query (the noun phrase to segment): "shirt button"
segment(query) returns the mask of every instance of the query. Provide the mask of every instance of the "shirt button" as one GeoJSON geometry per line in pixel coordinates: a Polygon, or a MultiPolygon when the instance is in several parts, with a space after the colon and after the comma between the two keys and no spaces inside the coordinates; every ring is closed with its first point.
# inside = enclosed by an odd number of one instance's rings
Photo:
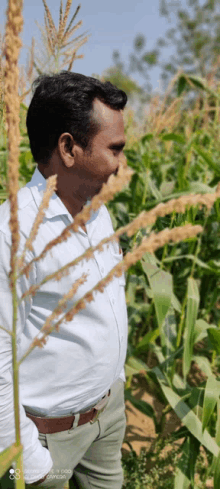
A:
{"type": "Polygon", "coordinates": [[[112,304],[116,303],[115,302],[114,298],[113,300],[112,298],[112,304]]]}
{"type": "Polygon", "coordinates": [[[104,268],[102,266],[101,271],[103,274],[104,272],[104,268]]]}

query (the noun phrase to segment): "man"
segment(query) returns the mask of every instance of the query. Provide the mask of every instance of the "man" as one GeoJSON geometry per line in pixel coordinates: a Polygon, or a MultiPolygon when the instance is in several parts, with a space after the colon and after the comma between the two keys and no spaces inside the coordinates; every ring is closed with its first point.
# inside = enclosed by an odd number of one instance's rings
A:
{"type": "MultiPolygon", "coordinates": [[[[126,422],[124,400],[124,366],[127,344],[127,314],[124,289],[125,281],[124,275],[113,280],[102,293],[98,292],[92,301],[69,322],[61,325],[59,331],[51,333],[42,349],[36,347],[21,364],[19,372],[21,441],[23,448],[24,471],[26,486],[59,489],[72,477],[75,487],[86,488],[118,489],[122,487],[121,447],[124,436],[126,422]]],[[[97,193],[112,173],[116,174],[125,141],[122,111],[127,101],[126,94],[109,83],[103,83],[93,78],[74,73],[62,72],[58,74],[41,76],[35,81],[35,90],[27,115],[27,126],[31,149],[37,165],[31,181],[18,194],[20,233],[20,253],[29,234],[46,186],[46,179],[53,174],[58,174],[57,191],[53,195],[33,246],[34,251],[26,253],[26,263],[38,255],[51,240],[59,235],[86,203],[97,193]]],[[[118,245],[114,241],[91,259],[71,269],[70,274],[59,281],[51,280],[43,285],[31,300],[22,301],[18,309],[17,332],[18,359],[21,358],[63,295],[84,272],[88,273],[87,281],[79,288],[69,307],[102,279],[122,258],[118,245]]],[[[66,241],[58,245],[42,260],[35,263],[28,278],[23,276],[18,280],[17,288],[18,299],[31,286],[83,253],[88,247],[96,245],[105,237],[114,233],[108,209],[103,204],[98,211],[93,213],[89,221],[66,241]]],[[[15,441],[13,404],[12,355],[10,336],[0,328],[0,380],[1,390],[0,421],[0,452],[15,441]]],[[[7,200],[0,208],[0,324],[7,329],[12,329],[12,307],[8,276],[10,269],[10,257],[9,204],[7,200]]]]}

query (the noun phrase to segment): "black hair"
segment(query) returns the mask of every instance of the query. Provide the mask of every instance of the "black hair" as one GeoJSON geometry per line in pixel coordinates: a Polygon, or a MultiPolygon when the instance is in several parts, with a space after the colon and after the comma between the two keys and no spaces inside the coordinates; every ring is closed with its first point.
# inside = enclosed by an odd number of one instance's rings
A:
{"type": "Polygon", "coordinates": [[[57,146],[60,135],[68,131],[73,137],[77,144],[84,149],[88,149],[91,144],[92,138],[99,132],[100,126],[93,117],[93,102],[95,97],[113,109],[118,110],[124,109],[127,101],[127,94],[113,85],[109,82],[102,82],[97,79],[80,74],[66,71],[61,71],[60,73],[54,74],[45,74],[38,77],[33,84],[34,93],[27,114],[27,127],[31,150],[35,161],[38,163],[46,163],[51,156],[53,151],[57,146]]]}

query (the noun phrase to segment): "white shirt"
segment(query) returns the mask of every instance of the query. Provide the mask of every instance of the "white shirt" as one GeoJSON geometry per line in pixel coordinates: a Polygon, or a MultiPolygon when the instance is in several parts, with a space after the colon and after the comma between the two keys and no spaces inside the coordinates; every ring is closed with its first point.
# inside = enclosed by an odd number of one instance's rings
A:
{"type": "MultiPolygon", "coordinates": [[[[24,407],[33,414],[54,417],[76,413],[96,404],[119,377],[125,381],[124,368],[127,346],[127,311],[125,297],[125,274],[112,280],[105,288],[103,293],[95,292],[93,301],[73,317],[73,321],[60,324],[60,330],[50,334],[43,348],[36,347],[22,363],[19,370],[19,380],[21,439],[23,449],[25,482],[31,483],[45,476],[52,467],[52,461],[49,451],[43,447],[38,439],[38,431],[35,425],[26,415],[24,407]]],[[[103,252],[95,252],[94,257],[71,268],[70,274],[59,281],[50,280],[39,289],[35,296],[22,302],[18,309],[17,336],[18,360],[22,357],[61,298],[71,287],[73,283],[84,272],[88,273],[87,281],[79,287],[73,300],[69,302],[68,308],[102,279],[122,258],[118,243],[114,242],[104,246],[103,252]]],[[[105,237],[114,233],[110,216],[106,206],[102,205],[97,212],[93,212],[91,218],[86,224],[86,234],[81,227],[70,238],[52,249],[43,260],[35,263],[28,278],[22,276],[17,283],[18,299],[33,284],[39,283],[42,279],[82,254],[90,246],[95,246],[105,237]]],[[[0,452],[15,442],[12,371],[12,357],[11,336],[0,328],[0,452]]],[[[10,268],[10,253],[11,235],[9,227],[10,209],[8,200],[0,206],[0,323],[4,328],[12,330],[12,302],[8,279],[10,268]]],[[[19,255],[21,253],[26,239],[29,235],[46,187],[46,180],[36,167],[31,181],[18,192],[20,235],[19,255]]],[[[51,240],[60,235],[63,229],[74,220],[58,196],[54,193],[33,245],[34,251],[26,253],[26,263],[38,255],[51,240]]]]}

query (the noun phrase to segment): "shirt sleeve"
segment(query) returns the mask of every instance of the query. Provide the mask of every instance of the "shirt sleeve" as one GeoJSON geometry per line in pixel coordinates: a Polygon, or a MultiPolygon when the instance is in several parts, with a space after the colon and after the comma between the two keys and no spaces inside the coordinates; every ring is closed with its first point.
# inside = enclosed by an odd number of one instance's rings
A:
{"type": "MultiPolygon", "coordinates": [[[[14,400],[13,391],[12,343],[10,334],[0,328],[0,453],[15,442],[14,400]]],[[[45,476],[51,469],[53,465],[52,459],[49,450],[42,446],[38,438],[38,429],[31,419],[27,417],[19,396],[20,427],[21,439],[21,443],[23,446],[23,465],[25,482],[30,483],[35,482],[45,476]]],[[[12,316],[13,312],[12,303],[12,296],[9,284],[8,276],[10,269],[10,246],[9,239],[4,232],[0,231],[0,325],[6,329],[12,331],[12,316]]],[[[22,332],[25,326],[26,320],[31,309],[32,299],[27,299],[22,301],[17,310],[17,345],[20,340],[22,332]]],[[[19,299],[26,290],[36,281],[35,273],[32,269],[28,279],[24,276],[17,280],[17,295],[19,299]]]]}

